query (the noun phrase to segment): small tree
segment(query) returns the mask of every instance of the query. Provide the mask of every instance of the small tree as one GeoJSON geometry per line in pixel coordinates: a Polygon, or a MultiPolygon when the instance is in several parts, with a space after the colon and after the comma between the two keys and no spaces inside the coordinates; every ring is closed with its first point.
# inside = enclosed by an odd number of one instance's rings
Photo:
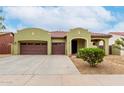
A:
{"type": "MultiPolygon", "coordinates": [[[[0,31],[4,31],[6,28],[4,24],[4,20],[5,20],[3,16],[0,16],[0,31]]],[[[0,10],[1,13],[4,11],[0,10]]]]}
{"type": "Polygon", "coordinates": [[[105,55],[105,54],[104,50],[103,50],[99,48],[81,48],[78,52],[78,57],[82,58],[82,59],[90,64],[90,66],[95,67],[97,64],[102,62],[105,55]]]}
{"type": "Polygon", "coordinates": [[[0,31],[4,31],[6,28],[4,24],[3,25],[4,19],[1,15],[0,17],[0,31]]]}
{"type": "Polygon", "coordinates": [[[123,47],[124,49],[124,38],[119,38],[121,39],[117,39],[115,42],[114,47],[115,47],[122,50],[123,49],[124,51],[123,47]]]}

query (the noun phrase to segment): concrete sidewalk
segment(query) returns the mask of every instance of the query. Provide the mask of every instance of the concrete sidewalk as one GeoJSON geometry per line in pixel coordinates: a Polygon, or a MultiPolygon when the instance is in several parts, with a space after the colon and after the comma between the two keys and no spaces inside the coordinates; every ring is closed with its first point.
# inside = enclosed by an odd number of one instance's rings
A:
{"type": "Polygon", "coordinates": [[[5,85],[10,86],[14,85],[15,87],[15,85],[22,86],[123,86],[124,84],[124,75],[4,75],[0,76],[0,85],[5,85]]]}

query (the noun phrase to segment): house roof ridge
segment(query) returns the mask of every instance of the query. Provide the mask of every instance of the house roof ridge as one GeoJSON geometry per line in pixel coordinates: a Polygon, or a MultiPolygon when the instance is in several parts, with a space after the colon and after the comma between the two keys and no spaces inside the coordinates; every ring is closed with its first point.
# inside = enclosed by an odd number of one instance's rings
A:
{"type": "Polygon", "coordinates": [[[119,32],[123,33],[124,31],[120,31],[118,32],[108,32],[111,33],[121,33],[119,32]]]}
{"type": "Polygon", "coordinates": [[[14,33],[12,32],[0,32],[0,36],[3,35],[9,34],[13,34],[14,36],[14,33]]]}
{"type": "Polygon", "coordinates": [[[68,32],[66,31],[51,31],[54,32],[68,32]]]}
{"type": "Polygon", "coordinates": [[[120,35],[120,36],[124,36],[124,32],[109,32],[109,34],[120,35]]]}

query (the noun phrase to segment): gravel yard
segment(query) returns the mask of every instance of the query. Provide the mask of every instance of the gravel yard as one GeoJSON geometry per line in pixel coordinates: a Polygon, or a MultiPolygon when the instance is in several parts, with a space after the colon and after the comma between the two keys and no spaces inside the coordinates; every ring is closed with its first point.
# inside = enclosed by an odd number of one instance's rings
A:
{"type": "Polygon", "coordinates": [[[74,56],[72,56],[70,57],[72,61],[78,69],[81,74],[124,74],[124,56],[110,55],[108,57],[107,55],[104,59],[104,63],[103,61],[102,63],[97,65],[97,67],[90,67],[88,63],[83,61],[82,59],[78,58],[77,58],[74,56]]]}

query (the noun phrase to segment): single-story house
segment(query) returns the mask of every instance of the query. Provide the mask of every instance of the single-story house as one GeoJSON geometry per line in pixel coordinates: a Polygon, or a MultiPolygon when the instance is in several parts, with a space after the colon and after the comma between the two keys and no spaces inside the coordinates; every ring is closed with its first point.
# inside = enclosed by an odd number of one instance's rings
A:
{"type": "Polygon", "coordinates": [[[124,32],[110,32],[109,34],[113,36],[109,39],[109,43],[111,54],[116,55],[124,55],[124,50],[121,50],[115,47],[114,46],[116,40],[119,39],[124,38],[124,32]]]}
{"type": "Polygon", "coordinates": [[[14,42],[12,46],[12,54],[16,55],[25,54],[49,54],[47,55],[54,54],[56,55],[61,54],[65,54],[69,55],[77,53],[78,49],[82,48],[95,47],[99,47],[99,42],[102,41],[103,43],[103,47],[101,47],[105,50],[105,54],[108,55],[109,53],[109,38],[112,36],[108,34],[96,33],[92,33],[87,30],[88,29],[78,28],[70,29],[70,31],[52,31],[50,32],[46,30],[38,28],[26,28],[21,30],[20,30],[15,33],[14,36],[14,42]]]}
{"type": "Polygon", "coordinates": [[[11,54],[11,44],[13,44],[14,40],[14,34],[11,32],[0,32],[0,54],[11,54]]]}

